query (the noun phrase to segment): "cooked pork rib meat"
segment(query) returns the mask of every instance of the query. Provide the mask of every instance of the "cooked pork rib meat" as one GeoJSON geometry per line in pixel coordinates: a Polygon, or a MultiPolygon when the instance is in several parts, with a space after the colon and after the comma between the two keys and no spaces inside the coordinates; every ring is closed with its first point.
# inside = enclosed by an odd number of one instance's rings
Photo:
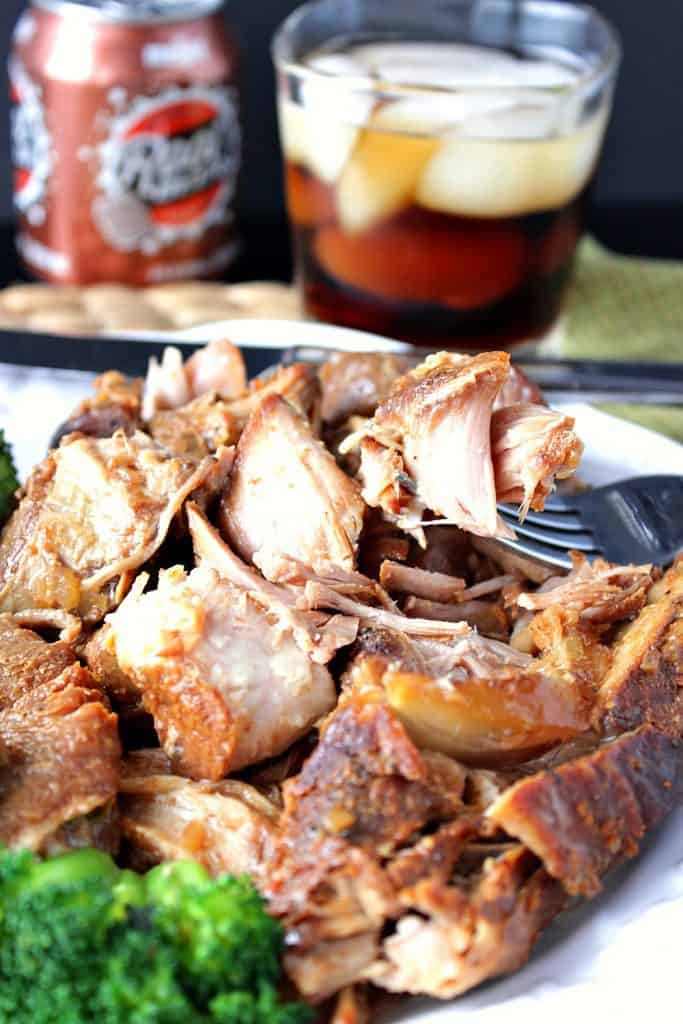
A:
{"type": "Polygon", "coordinates": [[[24,496],[4,529],[0,543],[0,609],[7,612],[49,607],[74,612],[90,623],[98,621],[121,600],[130,585],[135,571],[157,551],[187,496],[199,487],[212,469],[210,458],[200,463],[171,457],[142,433],[128,438],[120,431],[111,438],[97,439],[72,435],[36,468],[26,485],[24,496]]]}
{"type": "Polygon", "coordinates": [[[400,893],[400,900],[405,909],[392,932],[383,940],[380,956],[365,971],[363,976],[391,991],[430,995],[439,998],[450,998],[462,993],[486,979],[515,969],[525,962],[538,934],[566,904],[566,898],[560,886],[541,869],[523,847],[516,847],[498,858],[486,860],[476,884],[446,885],[428,877],[400,893]]]}
{"type": "Polygon", "coordinates": [[[28,629],[21,627],[11,615],[3,614],[0,618],[0,713],[13,705],[22,697],[44,683],[48,683],[59,676],[64,670],[76,664],[76,658],[70,647],[62,642],[48,644],[40,636],[28,629]]]}
{"type": "Polygon", "coordinates": [[[582,620],[596,624],[611,623],[630,618],[640,610],[645,602],[648,590],[652,583],[652,566],[617,566],[596,558],[591,564],[583,555],[573,553],[573,570],[567,576],[550,578],[533,593],[520,593],[516,603],[525,610],[539,611],[551,607],[559,607],[578,615],[582,620]]]}
{"type": "Polygon", "coordinates": [[[530,506],[540,509],[556,478],[571,474],[582,450],[570,419],[540,406],[524,405],[505,407],[493,414],[494,404],[509,375],[509,356],[496,352],[474,356],[441,353],[427,358],[420,366],[399,378],[367,424],[341,445],[342,452],[360,443],[363,496],[369,505],[382,508],[387,516],[407,530],[418,531],[426,508],[475,535],[506,537],[512,534],[496,513],[496,500],[520,500],[522,516],[530,506]]]}
{"type": "Polygon", "coordinates": [[[209,392],[176,409],[158,411],[149,420],[149,433],[157,443],[175,455],[192,457],[200,459],[224,446],[233,444],[239,436],[238,424],[231,412],[229,404],[218,397],[216,393],[209,392]]]}
{"type": "Polygon", "coordinates": [[[228,583],[214,570],[203,565],[187,575],[180,566],[160,573],[158,589],[143,594],[138,583],[109,620],[109,639],[118,664],[142,689],[144,706],[153,716],[160,741],[176,770],[191,777],[216,780],[237,769],[278,754],[306,732],[334,703],[334,684],[328,671],[300,648],[288,624],[266,610],[251,594],[228,583]]]}
{"type": "Polygon", "coordinates": [[[254,562],[268,575],[267,567],[273,556],[282,555],[297,559],[318,572],[332,565],[347,569],[354,569],[358,537],[362,527],[364,507],[357,484],[345,475],[322,443],[313,436],[309,422],[280,396],[272,395],[263,400],[251,417],[241,436],[228,490],[221,504],[221,527],[241,556],[254,562]]]}
{"type": "Polygon", "coordinates": [[[333,354],[320,368],[319,375],[322,386],[321,416],[324,424],[333,425],[357,415],[368,417],[373,415],[379,403],[386,398],[395,380],[408,369],[407,359],[393,354],[350,352],[339,352],[333,354]]]}
{"type": "MultiPolygon", "coordinates": [[[[337,615],[306,610],[307,604],[302,598],[301,589],[275,584],[267,580],[251,567],[244,564],[233,552],[194,503],[187,504],[187,516],[196,558],[199,564],[216,570],[221,578],[250,595],[270,614],[281,621],[286,628],[291,631],[298,645],[318,664],[327,664],[338,649],[352,643],[356,637],[358,620],[348,615],[337,615]]],[[[278,568],[285,570],[288,578],[292,565],[291,561],[277,559],[278,568]]]]}
{"type": "Polygon", "coordinates": [[[120,759],[120,749],[115,716],[102,705],[100,691],[92,688],[92,679],[86,671],[74,665],[50,683],[42,684],[0,714],[0,841],[14,848],[42,849],[55,831],[71,820],[85,815],[109,802],[116,794],[120,759]]]}
{"type": "Polygon", "coordinates": [[[257,884],[261,883],[264,867],[270,857],[279,810],[255,788],[237,780],[226,780],[218,782],[194,781],[175,775],[165,754],[159,750],[144,750],[131,753],[123,762],[119,800],[122,834],[136,853],[136,863],[152,864],[168,860],[193,859],[202,864],[213,874],[249,874],[257,884]]]}
{"type": "Polygon", "coordinates": [[[185,365],[173,349],[149,370],[142,411],[140,383],[107,373],[78,411],[81,426],[36,469],[0,541],[0,841],[46,854],[89,843],[117,852],[120,818],[128,864],[141,870],[161,860],[193,858],[214,873],[249,873],[286,930],[285,968],[300,992],[314,1003],[339,993],[334,1024],[364,1024],[356,985],[448,998],[524,962],[539,931],[575,896],[592,896],[613,864],[636,853],[644,836],[683,795],[683,559],[664,574],[650,566],[616,566],[575,556],[572,572],[562,578],[505,551],[490,538],[504,531],[495,507],[501,498],[540,508],[555,480],[573,470],[581,450],[570,419],[552,411],[504,353],[431,356],[410,373],[394,355],[336,355],[321,372],[299,363],[247,384],[240,354],[226,341],[197,352],[185,365]],[[118,725],[104,694],[122,711],[121,734],[127,749],[122,776],[118,725]],[[345,435],[339,462],[318,438],[322,419],[327,445],[345,435]],[[340,467],[361,475],[368,510],[357,484],[340,467]],[[436,526],[422,519],[428,512],[445,518],[436,526]],[[143,421],[154,437],[133,431],[143,421]],[[192,534],[193,569],[184,524],[192,534]]]}
{"type": "Polygon", "coordinates": [[[622,731],[635,728],[644,723],[651,723],[661,730],[675,736],[683,736],[683,560],[679,560],[656,586],[660,590],[658,599],[647,605],[617,639],[612,649],[610,668],[601,679],[596,710],[596,722],[607,732],[622,731]]]}
{"type": "Polygon", "coordinates": [[[168,346],[164,351],[160,362],[153,357],[150,361],[144,387],[142,414],[144,420],[149,421],[160,410],[176,409],[209,392],[214,392],[221,398],[228,400],[241,397],[247,390],[246,370],[240,350],[227,341],[214,341],[193,354],[184,365],[181,350],[168,346]]]}
{"type": "Polygon", "coordinates": [[[599,890],[601,876],[619,860],[635,855],[646,832],[665,816],[678,802],[683,792],[683,760],[681,742],[667,737],[648,724],[603,745],[593,753],[520,781],[504,792],[488,811],[489,818],[509,835],[519,839],[540,858],[550,874],[559,879],[570,893],[592,896],[599,890]]]}
{"type": "Polygon", "coordinates": [[[553,489],[555,480],[570,476],[578,465],[584,447],[575,434],[573,418],[539,405],[521,404],[504,407],[494,413],[491,422],[491,445],[495,476],[495,486],[497,501],[519,503],[521,519],[531,508],[542,511],[546,499],[553,489]]]}
{"type": "Polygon", "coordinates": [[[79,433],[93,437],[109,437],[119,430],[132,436],[141,425],[142,380],[127,378],[116,371],[108,371],[95,380],[94,394],[82,401],[67,420],[57,429],[50,442],[50,448],[56,448],[63,437],[73,433],[79,433]]]}

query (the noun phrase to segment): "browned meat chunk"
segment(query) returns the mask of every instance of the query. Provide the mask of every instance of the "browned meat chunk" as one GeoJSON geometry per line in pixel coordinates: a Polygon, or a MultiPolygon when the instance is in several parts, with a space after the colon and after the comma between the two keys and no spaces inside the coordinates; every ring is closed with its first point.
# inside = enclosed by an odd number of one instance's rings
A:
{"type": "Polygon", "coordinates": [[[550,874],[561,881],[570,893],[593,897],[599,890],[601,876],[618,861],[635,855],[645,834],[675,806],[683,792],[683,761],[681,744],[646,725],[602,746],[596,752],[519,782],[504,792],[488,811],[489,818],[508,834],[520,840],[539,857],[550,874]]]}
{"type": "Polygon", "coordinates": [[[239,435],[238,425],[230,411],[229,404],[212,392],[195,399],[187,404],[176,409],[159,411],[153,415],[149,423],[149,432],[156,442],[169,451],[180,456],[190,456],[198,459],[216,451],[220,448],[234,443],[239,435]]]}
{"type": "Polygon", "coordinates": [[[321,418],[325,424],[336,424],[354,415],[368,417],[373,415],[378,404],[386,398],[394,382],[408,368],[407,359],[391,354],[348,352],[339,352],[331,356],[320,369],[319,376],[322,386],[321,418]]]}
{"type": "Polygon", "coordinates": [[[270,571],[272,559],[283,555],[298,560],[317,571],[323,571],[331,565],[353,570],[358,537],[362,527],[364,505],[357,485],[340,470],[331,454],[313,435],[309,423],[282,398],[274,395],[264,399],[249,421],[239,441],[229,489],[221,504],[221,526],[236,550],[246,559],[254,561],[270,579],[278,577],[270,571]]]}
{"type": "Polygon", "coordinates": [[[578,465],[584,447],[574,431],[574,419],[540,405],[520,404],[505,407],[494,412],[491,422],[491,445],[494,469],[496,494],[498,501],[519,503],[520,517],[524,518],[530,508],[542,511],[546,499],[553,489],[555,480],[569,477],[578,465]]]}
{"type": "Polygon", "coordinates": [[[116,793],[120,766],[120,750],[116,718],[102,703],[100,691],[94,689],[91,675],[79,666],[72,665],[51,681],[40,683],[0,713],[0,841],[14,848],[44,849],[55,832],[73,819],[80,818],[112,800],[116,793]]]}
{"type": "Polygon", "coordinates": [[[92,634],[84,645],[80,655],[97,681],[107,694],[119,707],[134,708],[140,705],[142,698],[142,690],[132,677],[122,670],[110,648],[112,645],[110,639],[111,628],[107,623],[92,634]]]}
{"type": "Polygon", "coordinates": [[[202,565],[188,576],[180,566],[160,574],[158,589],[142,595],[137,585],[117,611],[108,618],[112,650],[121,669],[142,687],[144,707],[153,715],[160,740],[175,769],[194,778],[219,779],[236,769],[279,754],[333,706],[335,693],[331,674],[321,665],[315,664],[299,646],[288,625],[267,611],[252,595],[222,580],[216,571],[202,565]]]}
{"type": "Polygon", "coordinates": [[[580,689],[568,675],[550,672],[541,660],[536,661],[502,644],[474,634],[449,641],[395,639],[392,645],[384,631],[374,649],[364,635],[344,679],[352,688],[370,684],[382,692],[385,700],[420,748],[438,751],[469,763],[491,766],[519,762],[588,730],[590,707],[584,700],[580,689]]]}
{"type": "Polygon", "coordinates": [[[220,782],[192,781],[173,774],[170,763],[161,750],[132,752],[123,762],[119,801],[122,833],[136,853],[136,863],[151,864],[169,860],[192,859],[202,864],[213,874],[248,874],[259,884],[266,863],[269,858],[279,811],[274,805],[253,787],[236,780],[225,780],[220,782]]]}
{"type": "Polygon", "coordinates": [[[67,420],[57,429],[50,442],[50,448],[57,447],[62,438],[72,433],[76,433],[99,438],[112,436],[118,429],[130,436],[141,426],[142,381],[138,379],[130,379],[115,371],[109,371],[95,380],[95,394],[85,399],[67,420]]]}
{"type": "Polygon", "coordinates": [[[648,722],[675,736],[683,736],[683,562],[679,562],[653,589],[658,588],[661,596],[643,609],[638,616],[625,630],[613,646],[611,667],[601,681],[596,712],[596,724],[608,733],[621,732],[648,722]]]}
{"type": "Polygon", "coordinates": [[[96,622],[118,603],[130,585],[133,573],[157,551],[188,494],[200,486],[210,471],[212,459],[201,462],[173,458],[142,433],[128,439],[121,431],[108,440],[73,436],[41,463],[29,478],[22,501],[3,530],[0,546],[0,610],[9,611],[52,607],[74,612],[89,622],[96,622]]]}
{"type": "Polygon", "coordinates": [[[76,658],[69,646],[62,642],[48,644],[34,632],[19,626],[11,615],[0,615],[0,712],[11,707],[23,696],[42,684],[55,679],[63,671],[76,663],[76,658]]]}
{"type": "Polygon", "coordinates": [[[308,842],[313,834],[343,837],[358,847],[387,856],[428,821],[449,817],[460,808],[464,774],[447,758],[424,758],[412,743],[397,717],[382,703],[365,694],[349,694],[323,726],[318,747],[307,761],[299,777],[285,784],[285,811],[283,826],[285,841],[295,843],[302,835],[308,842]]]}
{"type": "Polygon", "coordinates": [[[461,808],[465,773],[454,761],[437,755],[421,756],[391,712],[369,694],[354,694],[345,699],[325,723],[319,744],[297,777],[284,784],[285,810],[281,820],[280,845],[267,883],[271,910],[282,917],[290,931],[285,966],[302,993],[319,1000],[359,978],[377,955],[381,926],[396,904],[393,888],[379,861],[407,842],[425,824],[451,817],[461,808]]]}
{"type": "Polygon", "coordinates": [[[499,857],[486,859],[480,876],[473,885],[445,885],[437,879],[427,877],[399,894],[400,902],[406,909],[393,930],[383,941],[379,958],[364,972],[364,977],[391,991],[430,995],[439,998],[451,998],[494,976],[514,970],[525,962],[539,932],[564,907],[565,897],[561,889],[523,848],[517,847],[499,857]]]}

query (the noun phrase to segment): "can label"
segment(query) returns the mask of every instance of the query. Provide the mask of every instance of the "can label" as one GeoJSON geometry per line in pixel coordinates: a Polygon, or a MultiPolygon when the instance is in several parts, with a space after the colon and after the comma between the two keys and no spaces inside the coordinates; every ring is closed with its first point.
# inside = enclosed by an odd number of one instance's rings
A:
{"type": "Polygon", "coordinates": [[[240,159],[240,133],[235,89],[227,86],[172,88],[153,96],[138,97],[130,104],[122,103],[119,95],[110,98],[117,110],[110,118],[107,138],[99,147],[98,195],[93,204],[93,218],[101,234],[111,247],[122,252],[154,253],[181,240],[199,239],[208,227],[228,223],[240,159]]]}
{"type": "Polygon", "coordinates": [[[9,67],[11,112],[10,117],[10,141],[14,172],[13,189],[15,206],[20,213],[26,215],[30,223],[40,225],[45,219],[44,199],[49,181],[52,160],[50,135],[47,128],[40,87],[34,82],[19,59],[14,57],[10,60],[9,67]]]}

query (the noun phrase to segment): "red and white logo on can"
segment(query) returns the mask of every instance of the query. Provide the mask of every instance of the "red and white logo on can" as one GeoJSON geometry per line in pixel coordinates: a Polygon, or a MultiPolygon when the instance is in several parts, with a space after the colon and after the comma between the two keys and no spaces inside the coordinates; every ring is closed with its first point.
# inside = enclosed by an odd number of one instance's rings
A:
{"type": "Polygon", "coordinates": [[[123,252],[140,251],[149,255],[180,240],[199,239],[207,228],[226,223],[235,189],[240,157],[240,132],[235,90],[227,86],[211,87],[172,87],[153,97],[137,97],[124,111],[112,116],[108,138],[99,147],[100,170],[97,179],[100,192],[93,205],[93,216],[99,231],[113,248],[123,252]]]}
{"type": "Polygon", "coordinates": [[[19,212],[27,216],[31,223],[40,224],[46,215],[41,202],[45,196],[51,169],[51,142],[46,123],[40,88],[32,79],[19,59],[13,56],[9,64],[11,112],[10,117],[10,136],[14,179],[13,188],[15,205],[19,212]]]}

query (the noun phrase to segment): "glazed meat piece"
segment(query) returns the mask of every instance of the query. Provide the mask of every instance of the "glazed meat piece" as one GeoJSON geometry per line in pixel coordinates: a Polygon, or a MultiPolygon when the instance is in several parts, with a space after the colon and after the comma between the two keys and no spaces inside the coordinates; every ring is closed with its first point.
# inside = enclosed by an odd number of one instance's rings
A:
{"type": "Polygon", "coordinates": [[[160,410],[176,409],[207,393],[214,392],[218,397],[228,400],[240,397],[247,391],[246,369],[240,351],[227,340],[214,341],[198,350],[184,364],[181,351],[173,347],[165,348],[160,363],[154,356],[150,360],[145,383],[142,410],[143,420],[148,421],[160,410]]]}
{"type": "Polygon", "coordinates": [[[493,640],[489,640],[474,633],[448,641],[410,639],[384,630],[373,642],[364,632],[345,676],[345,684],[353,689],[370,685],[380,691],[389,708],[400,719],[414,742],[422,749],[434,750],[466,762],[491,767],[517,763],[588,730],[590,709],[579,686],[566,674],[552,673],[540,658],[535,660],[493,640]]]}
{"type": "Polygon", "coordinates": [[[284,784],[285,810],[282,824],[284,841],[296,844],[302,834],[310,840],[312,834],[338,836],[369,852],[380,851],[386,856],[399,847],[418,829],[428,821],[450,817],[460,808],[465,773],[447,758],[423,757],[411,741],[397,717],[371,692],[354,692],[346,695],[322,728],[319,743],[298,777],[284,784]]]}
{"type": "Polygon", "coordinates": [[[323,571],[330,566],[353,570],[358,538],[362,527],[364,507],[357,484],[343,473],[323,444],[313,436],[309,423],[281,397],[273,395],[263,400],[250,419],[241,436],[228,490],[221,504],[220,520],[222,531],[242,557],[255,563],[271,578],[267,567],[275,556],[284,556],[298,560],[316,571],[323,571]]]}
{"type": "Polygon", "coordinates": [[[494,412],[491,422],[491,444],[497,500],[520,504],[520,519],[524,518],[530,508],[542,511],[546,499],[553,489],[555,480],[569,477],[578,465],[584,447],[574,431],[574,419],[540,405],[519,404],[505,407],[494,412]]]}
{"type": "Polygon", "coordinates": [[[0,712],[12,707],[19,699],[37,687],[58,677],[62,671],[76,664],[76,658],[70,647],[63,642],[47,643],[36,633],[19,625],[10,614],[0,615],[0,712]]]}
{"type": "Polygon", "coordinates": [[[321,417],[325,425],[334,425],[355,415],[368,417],[373,415],[378,404],[386,398],[395,380],[408,369],[407,359],[388,353],[339,352],[332,355],[318,371],[322,387],[321,417]]]}
{"type": "Polygon", "coordinates": [[[157,590],[143,594],[138,583],[117,611],[108,618],[112,651],[121,669],[142,688],[144,706],[153,716],[160,741],[176,771],[194,778],[216,780],[237,769],[281,753],[334,705],[335,691],[330,673],[301,650],[286,623],[267,611],[255,597],[221,579],[216,571],[203,565],[187,575],[180,566],[161,573],[157,590]]]}
{"type": "Polygon", "coordinates": [[[285,808],[281,823],[279,844],[268,879],[269,910],[281,917],[288,931],[285,968],[303,994],[317,1001],[358,979],[378,954],[382,924],[395,910],[395,891],[380,862],[425,824],[453,816],[461,808],[464,773],[456,763],[437,755],[421,756],[396,718],[369,694],[355,695],[342,701],[323,727],[319,744],[304,766],[300,775],[284,784],[285,808]]]}
{"type": "Polygon", "coordinates": [[[39,608],[60,609],[75,613],[90,623],[97,622],[120,601],[130,585],[134,572],[158,550],[183,502],[209,476],[212,460],[197,462],[172,457],[142,433],[129,438],[120,431],[109,439],[96,439],[72,435],[34,470],[18,507],[6,525],[0,543],[0,610],[13,612],[39,608]]]}
{"type": "Polygon", "coordinates": [[[600,682],[595,718],[595,725],[607,733],[622,732],[649,722],[673,736],[683,736],[683,561],[679,561],[651,590],[658,592],[652,603],[648,604],[621,634],[613,646],[610,667],[600,682]]]}
{"type": "Polygon", "coordinates": [[[239,430],[235,417],[231,414],[229,404],[217,396],[215,392],[209,392],[176,409],[158,411],[149,420],[149,432],[155,441],[167,450],[178,456],[188,456],[200,459],[224,446],[233,444],[239,436],[239,430]]]}
{"type": "Polygon", "coordinates": [[[520,781],[504,792],[488,811],[489,819],[510,835],[520,840],[539,857],[550,874],[561,881],[569,893],[590,897],[599,892],[601,876],[619,860],[637,855],[643,836],[676,805],[683,792],[683,761],[681,743],[646,725],[601,746],[593,753],[520,781]]]}
{"type": "Polygon", "coordinates": [[[419,366],[396,381],[389,395],[378,407],[371,421],[341,449],[360,442],[363,495],[368,505],[381,507],[388,515],[406,529],[418,529],[423,511],[428,509],[470,532],[493,536],[508,536],[509,532],[497,515],[494,477],[490,446],[491,415],[494,401],[507,376],[510,358],[505,353],[495,352],[471,357],[445,353],[430,356],[419,366]]]}
{"type": "Polygon", "coordinates": [[[380,957],[364,971],[364,977],[391,991],[425,994],[444,999],[459,995],[484,980],[515,969],[525,962],[538,934],[563,907],[566,899],[561,889],[522,847],[516,847],[499,857],[487,859],[473,883],[446,885],[438,879],[428,877],[399,893],[400,902],[406,909],[382,944],[380,957]]]}
{"type": "Polygon", "coordinates": [[[144,750],[129,754],[123,763],[119,795],[122,833],[135,853],[136,865],[149,865],[163,861],[191,859],[203,864],[213,875],[228,873],[236,875],[247,874],[258,884],[271,851],[279,810],[255,788],[237,780],[225,780],[220,782],[192,781],[174,774],[167,756],[160,750],[144,750]]]}
{"type": "Polygon", "coordinates": [[[62,438],[72,433],[76,433],[99,438],[112,436],[118,429],[129,435],[134,434],[141,424],[142,380],[127,378],[116,371],[111,370],[97,378],[94,385],[94,395],[85,399],[65,422],[57,429],[50,442],[50,449],[58,446],[62,438]]]}
{"type": "Polygon", "coordinates": [[[50,681],[40,682],[0,712],[0,841],[12,848],[28,848],[38,852],[48,847],[55,834],[66,824],[108,804],[116,795],[121,755],[116,717],[105,707],[89,673],[78,665],[71,665],[50,681]]]}

